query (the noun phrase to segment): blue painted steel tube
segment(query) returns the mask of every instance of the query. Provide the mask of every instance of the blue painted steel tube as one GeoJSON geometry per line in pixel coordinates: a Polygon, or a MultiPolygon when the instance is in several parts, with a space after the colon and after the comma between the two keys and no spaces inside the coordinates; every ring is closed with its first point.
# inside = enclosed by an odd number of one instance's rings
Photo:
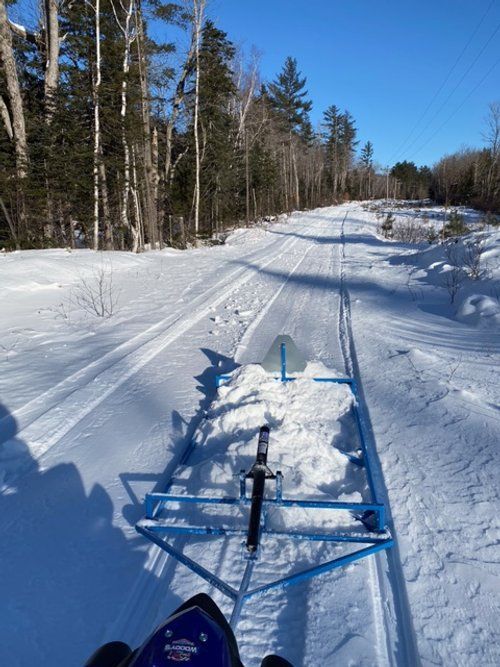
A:
{"type": "Polygon", "coordinates": [[[375,503],[355,503],[335,501],[325,501],[290,499],[284,499],[279,503],[274,499],[267,499],[264,503],[272,505],[274,504],[283,507],[299,507],[313,509],[331,509],[346,510],[354,512],[365,511],[370,511],[379,512],[383,509],[383,505],[375,503]]]}
{"type": "Polygon", "coordinates": [[[156,544],[162,549],[168,553],[178,561],[190,569],[231,599],[236,600],[238,595],[237,591],[232,587],[224,582],[218,577],[190,558],[173,547],[154,533],[149,530],[144,528],[136,524],[136,530],[156,544]]]}
{"type": "MultiPolygon", "coordinates": [[[[383,504],[373,503],[362,503],[299,499],[282,499],[279,501],[275,498],[266,498],[263,502],[267,505],[274,505],[282,507],[299,507],[315,509],[336,509],[352,511],[360,511],[371,510],[379,513],[383,508],[383,504]]],[[[251,498],[245,498],[241,501],[240,498],[230,497],[196,496],[182,495],[173,495],[162,493],[152,493],[145,496],[152,503],[162,503],[164,504],[172,502],[196,504],[213,504],[230,505],[251,504],[251,498]]]]}
{"type": "Polygon", "coordinates": [[[240,498],[229,497],[201,496],[177,495],[173,495],[166,493],[153,492],[153,493],[146,494],[146,499],[150,499],[150,501],[164,504],[176,502],[178,503],[199,504],[211,504],[234,505],[239,505],[242,503],[250,502],[250,499],[239,500],[240,498]]]}
{"type": "Polygon", "coordinates": [[[298,531],[286,532],[264,529],[263,534],[278,538],[288,538],[307,541],[337,542],[360,543],[375,544],[387,542],[391,537],[378,537],[343,534],[334,534],[305,533],[298,531]]]}
{"type": "MultiPolygon", "coordinates": [[[[297,531],[287,532],[263,528],[261,533],[276,538],[288,538],[307,541],[339,542],[366,543],[370,544],[386,542],[390,537],[353,534],[345,533],[314,533],[297,531]]],[[[177,534],[182,535],[187,534],[213,536],[247,536],[247,531],[241,529],[226,527],[215,528],[210,526],[202,527],[187,525],[183,526],[169,525],[151,521],[153,522],[140,522],[139,525],[144,529],[153,533],[162,534],[177,534]]]]}
{"type": "Polygon", "coordinates": [[[285,381],[287,380],[286,373],[286,345],[283,341],[280,345],[281,361],[281,381],[285,381]]]}
{"type": "Polygon", "coordinates": [[[138,525],[151,532],[159,534],[180,534],[204,535],[211,536],[246,536],[247,531],[240,529],[208,527],[210,526],[200,527],[188,525],[184,526],[167,525],[160,523],[148,523],[140,522],[138,525]]]}
{"type": "Polygon", "coordinates": [[[251,590],[245,595],[245,599],[249,599],[255,596],[276,588],[282,588],[299,583],[303,581],[356,561],[382,550],[393,546],[393,540],[391,539],[383,543],[379,543],[350,554],[341,557],[295,574],[256,588],[251,590]]]}
{"type": "MultiPolygon", "coordinates": [[[[369,487],[373,502],[377,503],[377,495],[373,478],[371,460],[366,441],[364,429],[359,410],[359,405],[360,401],[356,383],[353,379],[351,385],[351,389],[356,399],[356,403],[354,406],[354,413],[356,422],[358,429],[365,467],[369,487]]],[[[383,525],[377,527],[383,530],[383,525]]]]}
{"type": "Polygon", "coordinates": [[[231,616],[230,620],[230,624],[234,631],[241,615],[241,611],[246,598],[246,594],[248,589],[253,571],[255,560],[248,560],[245,569],[231,616]]]}
{"type": "MultiPolygon", "coordinates": [[[[323,382],[341,384],[347,384],[351,385],[354,381],[350,378],[330,378],[326,377],[316,378],[310,378],[316,382],[323,382]]],[[[230,380],[233,376],[229,374],[222,374],[216,376],[216,388],[219,388],[226,381],[230,380]]],[[[281,381],[287,381],[287,382],[296,380],[298,378],[292,377],[287,377],[283,378],[280,374],[280,378],[274,378],[281,381]]]]}
{"type": "MultiPolygon", "coordinates": [[[[383,530],[385,512],[383,504],[373,503],[355,503],[332,501],[289,499],[282,499],[279,495],[275,498],[263,499],[263,506],[274,506],[287,508],[292,507],[300,507],[306,509],[324,509],[345,510],[358,513],[369,511],[374,512],[377,516],[377,530],[383,530]]],[[[177,496],[163,493],[152,493],[146,495],[147,518],[151,519],[156,517],[166,504],[174,502],[193,504],[206,504],[236,506],[251,504],[251,498],[217,497],[190,496],[184,495],[177,496]]]]}

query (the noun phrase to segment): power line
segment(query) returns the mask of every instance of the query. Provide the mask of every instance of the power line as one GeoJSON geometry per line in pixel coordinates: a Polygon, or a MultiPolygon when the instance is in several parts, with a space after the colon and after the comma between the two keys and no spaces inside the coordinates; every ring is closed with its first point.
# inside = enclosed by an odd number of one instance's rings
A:
{"type": "Polygon", "coordinates": [[[486,17],[494,4],[496,0],[491,0],[491,1],[481,18],[469,39],[461,51],[450,69],[423,112],[418,119],[407,136],[394,152],[389,161],[400,154],[416,129],[420,124],[427,114],[432,105],[439,95],[449,80],[456,67],[460,61],[479,30],[486,17]]]}
{"type": "Polygon", "coordinates": [[[447,119],[442,124],[420,147],[413,155],[417,155],[421,150],[430,143],[430,142],[443,128],[460,110],[468,100],[476,91],[488,77],[491,73],[498,65],[500,62],[500,57],[490,68],[487,72],[462,101],[461,103],[447,119]]]}
{"type": "Polygon", "coordinates": [[[418,141],[425,133],[430,126],[438,116],[464,80],[486,49],[494,37],[500,29],[500,22],[490,36],[479,53],[467,69],[461,78],[432,117],[420,132],[404,150],[404,152],[408,152],[418,141]]]}

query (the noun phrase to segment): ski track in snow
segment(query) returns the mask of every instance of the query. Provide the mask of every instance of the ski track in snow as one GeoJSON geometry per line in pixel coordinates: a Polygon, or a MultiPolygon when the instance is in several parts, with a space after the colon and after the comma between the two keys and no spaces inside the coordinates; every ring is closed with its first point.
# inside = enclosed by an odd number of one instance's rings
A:
{"type": "Polygon", "coordinates": [[[371,562],[373,599],[381,619],[377,625],[379,642],[381,652],[385,649],[385,661],[392,665],[420,665],[420,661],[406,589],[406,585],[400,562],[397,535],[391,513],[389,498],[378,458],[377,447],[362,383],[352,328],[352,317],[346,263],[345,222],[349,212],[342,219],[340,254],[340,284],[341,302],[339,314],[339,334],[347,374],[355,379],[361,401],[359,408],[368,443],[379,502],[383,502],[386,508],[388,524],[395,543],[391,549],[374,555],[375,566],[371,562]],[[384,632],[380,631],[383,625],[384,632]]]}
{"type": "MultiPolygon", "coordinates": [[[[183,287],[191,302],[167,301],[172,311],[132,336],[0,419],[13,447],[12,467],[4,491],[0,525],[9,542],[0,559],[5,581],[5,611],[1,618],[8,641],[0,642],[0,664],[80,665],[101,641],[119,638],[136,645],[183,600],[208,585],[134,533],[133,526],[142,513],[141,495],[152,488],[160,489],[175,470],[213,396],[214,373],[261,359],[277,333],[289,333],[308,359],[316,359],[356,379],[364,405],[362,417],[371,445],[377,493],[386,505],[396,547],[298,586],[268,594],[245,607],[237,633],[245,667],[257,666],[265,653],[275,651],[300,665],[451,665],[481,667],[500,664],[500,640],[494,619],[498,617],[498,541],[499,496],[489,470],[497,470],[494,381],[466,382],[474,362],[487,371],[500,342],[489,332],[476,331],[470,343],[468,326],[451,329],[427,304],[435,298],[435,285],[419,287],[423,296],[418,305],[404,280],[420,280],[414,269],[388,263],[396,248],[376,237],[374,217],[355,203],[293,215],[288,224],[271,227],[272,236],[256,249],[219,255],[210,250],[191,253],[194,262],[218,256],[217,264],[183,287]],[[457,364],[438,346],[447,334],[460,353],[457,364]]],[[[210,541],[210,558],[220,574],[240,565],[240,554],[224,540],[210,541]]],[[[257,568],[263,577],[276,574],[265,554],[257,568]]],[[[228,614],[230,606],[216,591],[210,591],[228,614]]],[[[186,546],[196,557],[201,543],[186,546]]],[[[187,540],[176,537],[174,544],[180,548],[187,540]]]]}
{"type": "MultiPolygon", "coordinates": [[[[11,416],[19,423],[18,437],[30,443],[30,455],[37,459],[53,446],[112,393],[159,354],[163,350],[211,312],[233,292],[246,284],[254,273],[245,267],[234,270],[200,295],[180,315],[168,317],[109,352],[102,358],[89,364],[21,408],[14,411],[11,416]]],[[[268,258],[268,253],[264,254],[264,261],[257,265],[260,271],[279,258],[297,242],[293,237],[268,258]]]]}

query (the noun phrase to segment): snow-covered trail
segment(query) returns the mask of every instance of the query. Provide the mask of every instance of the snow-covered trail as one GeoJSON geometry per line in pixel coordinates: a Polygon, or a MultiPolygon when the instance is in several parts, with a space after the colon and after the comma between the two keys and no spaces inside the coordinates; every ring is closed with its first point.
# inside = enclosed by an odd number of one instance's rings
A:
{"type": "MultiPolygon", "coordinates": [[[[36,654],[38,664],[79,664],[93,646],[117,630],[125,631],[124,639],[136,641],[144,636],[159,604],[159,613],[172,608],[179,598],[162,571],[165,565],[134,532],[133,526],[143,512],[141,496],[170,474],[203,409],[213,395],[213,378],[216,371],[230,370],[236,360],[260,359],[276,333],[287,329],[310,357],[338,367],[340,357],[336,327],[338,307],[338,272],[331,271],[338,254],[332,250],[340,231],[338,212],[321,212],[302,215],[284,230],[278,226],[265,247],[218,263],[188,304],[182,303],[166,318],[82,368],[4,418],[4,424],[15,423],[16,465],[24,449],[24,462],[9,479],[8,492],[1,497],[3,535],[9,535],[8,548],[3,549],[2,571],[8,584],[5,629],[13,639],[0,647],[0,660],[27,665],[36,654]],[[138,580],[144,609],[130,609],[130,597],[138,580]],[[20,639],[28,633],[32,639],[28,644],[20,639]]],[[[293,654],[305,650],[306,638],[295,637],[293,654]]],[[[288,631],[285,623],[276,643],[287,643],[288,631]]],[[[347,607],[350,582],[346,582],[343,598],[347,607]]],[[[199,582],[187,581],[191,591],[199,582]]]]}
{"type": "MultiPolygon", "coordinates": [[[[143,514],[142,495],[168,480],[214,395],[214,375],[262,358],[277,333],[289,333],[307,357],[358,377],[370,412],[365,416],[377,445],[380,489],[389,498],[398,545],[390,554],[364,560],[287,591],[273,593],[248,605],[237,631],[245,665],[253,667],[266,651],[276,650],[299,665],[417,665],[420,657],[424,665],[494,666],[500,663],[498,564],[500,497],[498,490],[498,333],[465,326],[450,318],[443,288],[418,283],[419,297],[407,285],[419,277],[400,257],[413,249],[377,238],[375,216],[355,204],[297,214],[248,241],[210,249],[135,258],[117,256],[115,273],[130,298],[117,319],[91,336],[69,337],[62,324],[41,338],[40,349],[27,347],[4,363],[0,387],[13,390],[0,399],[0,442],[9,441],[0,458],[0,467],[8,472],[0,502],[2,595],[0,665],[80,665],[99,643],[117,637],[135,644],[182,600],[205,585],[134,533],[134,524],[143,514]]],[[[7,294],[17,328],[23,326],[24,297],[39,273],[36,263],[26,272],[26,287],[7,294]]],[[[4,261],[31,266],[29,252],[4,261]]],[[[35,292],[47,301],[52,284],[35,292]]],[[[88,253],[68,260],[88,263],[88,253]]]]}
{"type": "MultiPolygon", "coordinates": [[[[300,666],[316,661],[322,664],[336,664],[356,655],[356,665],[403,664],[409,657],[414,665],[419,663],[409,639],[403,655],[401,645],[412,629],[400,630],[398,623],[407,623],[407,618],[399,618],[400,609],[385,612],[382,597],[390,597],[392,593],[381,590],[380,574],[374,562],[368,560],[292,589],[274,593],[248,604],[238,628],[238,637],[244,661],[249,667],[260,662],[263,650],[274,650],[300,666]]],[[[299,257],[290,270],[283,271],[276,267],[258,271],[261,281],[270,276],[275,280],[269,298],[243,335],[236,349],[235,359],[239,363],[249,363],[261,360],[278,332],[288,332],[310,359],[319,359],[342,375],[346,364],[346,350],[342,351],[339,325],[341,310],[342,221],[350,209],[340,207],[314,216],[321,219],[305,233],[291,229],[281,235],[300,239],[299,257]]],[[[154,547],[151,551],[151,568],[162,581],[160,599],[157,586],[147,584],[145,575],[138,583],[128,605],[128,611],[112,631],[119,635],[134,628],[135,637],[143,636],[148,626],[158,623],[175,605],[169,596],[178,591],[179,599],[188,596],[196,589],[196,579],[170,559],[166,562],[154,547]],[[150,616],[151,600],[162,602],[155,616],[150,616]],[[141,609],[140,622],[132,617],[132,610],[141,609]]],[[[239,562],[240,554],[231,552],[218,554],[212,566],[222,571],[224,561],[239,562]]],[[[265,559],[257,568],[269,575],[276,574],[272,563],[266,563],[265,559]]],[[[212,591],[219,603],[231,613],[227,603],[216,591],[212,591]]],[[[193,492],[203,495],[205,488],[196,488],[193,492]]],[[[328,471],[325,471],[324,484],[329,485],[328,471]]],[[[240,309],[246,305],[240,300],[236,306],[240,309]]]]}

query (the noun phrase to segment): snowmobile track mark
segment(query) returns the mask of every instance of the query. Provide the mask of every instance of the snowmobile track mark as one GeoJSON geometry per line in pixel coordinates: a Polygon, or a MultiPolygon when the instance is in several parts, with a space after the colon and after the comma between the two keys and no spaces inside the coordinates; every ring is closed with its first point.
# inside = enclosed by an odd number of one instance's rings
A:
{"type": "Polygon", "coordinates": [[[379,647],[387,657],[389,664],[404,667],[410,666],[417,667],[421,665],[400,557],[397,537],[392,518],[388,494],[384,481],[380,462],[377,455],[376,440],[362,384],[352,328],[351,304],[345,267],[346,256],[345,223],[348,216],[348,210],[343,219],[341,229],[341,242],[339,247],[340,269],[340,291],[339,332],[341,347],[347,374],[355,379],[360,399],[359,411],[372,454],[372,462],[375,466],[375,484],[387,511],[387,521],[394,540],[394,546],[382,554],[375,554],[376,576],[379,591],[374,596],[382,619],[385,632],[385,647],[379,647]]]}

